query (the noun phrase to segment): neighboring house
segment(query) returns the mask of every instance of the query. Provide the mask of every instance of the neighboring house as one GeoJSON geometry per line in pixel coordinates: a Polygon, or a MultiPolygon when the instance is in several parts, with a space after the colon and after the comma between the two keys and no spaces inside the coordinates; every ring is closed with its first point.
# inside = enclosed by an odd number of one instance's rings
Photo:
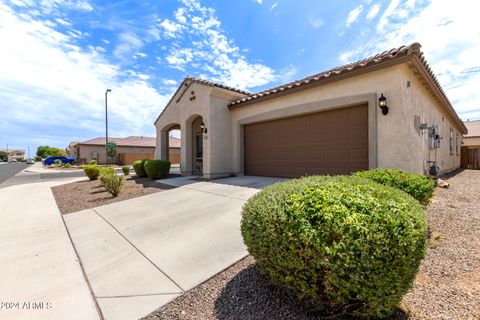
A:
{"type": "Polygon", "coordinates": [[[208,81],[189,77],[184,80],[155,122],[157,137],[156,158],[168,159],[168,136],[171,129],[181,129],[181,171],[183,175],[198,174],[211,178],[232,175],[249,175],[291,177],[315,174],[348,174],[355,171],[373,168],[396,168],[425,174],[449,171],[460,167],[459,139],[455,139],[468,131],[456,113],[422,54],[419,43],[390,50],[369,58],[254,94],[208,81]],[[387,105],[389,111],[379,108],[383,103],[387,105]]]}
{"type": "Polygon", "coordinates": [[[480,120],[473,121],[465,121],[464,123],[468,130],[468,134],[464,135],[463,139],[463,143],[461,149],[461,162],[463,168],[476,169],[480,169],[480,120]]]}
{"type": "Polygon", "coordinates": [[[25,150],[23,149],[0,149],[0,151],[2,151],[8,153],[8,159],[17,159],[15,160],[20,161],[24,160],[25,156],[25,150]]]}
{"type": "MultiPolygon", "coordinates": [[[[109,163],[128,164],[132,164],[134,161],[142,159],[154,159],[155,143],[156,139],[154,137],[132,136],[124,138],[109,138],[109,141],[117,143],[117,155],[113,159],[109,157],[109,163]]],[[[75,155],[79,163],[87,163],[94,159],[99,163],[106,163],[105,137],[99,137],[93,139],[69,144],[68,149],[70,155],[75,155]]],[[[180,155],[180,139],[170,137],[170,145],[172,145],[170,153],[172,154],[172,163],[178,163],[180,159],[179,159],[178,155],[175,159],[174,154],[180,155]]]]}
{"type": "Polygon", "coordinates": [[[77,150],[78,152],[77,144],[80,142],[76,141],[73,141],[67,146],[66,150],[65,150],[68,157],[75,158],[76,160],[78,157],[79,159],[77,150]]]}

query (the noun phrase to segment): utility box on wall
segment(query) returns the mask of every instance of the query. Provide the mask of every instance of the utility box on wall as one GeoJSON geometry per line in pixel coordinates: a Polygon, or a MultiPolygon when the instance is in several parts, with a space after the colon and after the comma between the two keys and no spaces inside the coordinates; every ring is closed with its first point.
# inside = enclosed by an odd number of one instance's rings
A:
{"type": "Polygon", "coordinates": [[[438,127],[438,125],[432,125],[432,126],[428,128],[428,143],[429,149],[435,149],[440,148],[440,139],[441,141],[440,133],[438,127]]]}

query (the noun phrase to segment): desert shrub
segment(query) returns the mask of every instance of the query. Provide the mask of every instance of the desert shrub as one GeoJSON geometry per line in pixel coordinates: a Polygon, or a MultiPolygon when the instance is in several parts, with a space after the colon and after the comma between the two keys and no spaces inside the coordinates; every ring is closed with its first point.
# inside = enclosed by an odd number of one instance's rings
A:
{"type": "Polygon", "coordinates": [[[115,174],[115,169],[112,167],[100,167],[100,175],[115,174]]]}
{"type": "Polygon", "coordinates": [[[62,165],[66,168],[70,168],[71,166],[71,164],[70,163],[66,163],[62,165]]]}
{"type": "Polygon", "coordinates": [[[434,182],[432,179],[420,174],[402,171],[397,169],[373,169],[373,170],[358,172],[353,175],[369,179],[381,184],[393,187],[401,190],[409,194],[423,204],[428,204],[434,192],[434,182]]]}
{"type": "Polygon", "coordinates": [[[92,165],[97,165],[97,160],[93,159],[89,161],[89,164],[92,165]]]}
{"type": "Polygon", "coordinates": [[[84,165],[83,168],[86,175],[91,181],[96,180],[97,180],[100,174],[100,168],[96,165],[84,165]]]}
{"type": "Polygon", "coordinates": [[[135,172],[138,177],[147,177],[147,174],[144,168],[144,165],[146,161],[149,161],[146,159],[142,159],[144,160],[138,160],[133,163],[133,168],[135,172]]]}
{"type": "Polygon", "coordinates": [[[145,171],[149,177],[153,180],[160,179],[168,177],[169,172],[171,164],[169,161],[165,160],[149,160],[145,162],[144,167],[145,171]]]}
{"type": "Polygon", "coordinates": [[[400,190],[378,184],[370,180],[357,177],[338,176],[334,177],[311,177],[292,180],[267,187],[255,195],[244,205],[241,226],[242,235],[249,252],[256,259],[261,270],[273,281],[289,289],[310,308],[326,313],[342,314],[347,317],[352,316],[382,317],[391,314],[411,286],[425,251],[427,228],[422,205],[400,190]]]}
{"type": "Polygon", "coordinates": [[[128,166],[123,166],[122,169],[123,172],[125,176],[126,176],[130,174],[130,167],[128,166]]]}
{"type": "Polygon", "coordinates": [[[114,173],[108,173],[100,176],[100,180],[102,185],[113,197],[117,197],[119,193],[120,193],[124,186],[125,179],[123,175],[117,175],[114,173]]]}

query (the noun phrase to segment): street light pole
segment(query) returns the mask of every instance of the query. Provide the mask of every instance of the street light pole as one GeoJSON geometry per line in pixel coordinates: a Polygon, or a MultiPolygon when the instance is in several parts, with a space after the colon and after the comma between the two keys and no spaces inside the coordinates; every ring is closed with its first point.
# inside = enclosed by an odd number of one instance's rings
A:
{"type": "Polygon", "coordinates": [[[106,164],[108,167],[108,120],[107,103],[107,95],[110,91],[111,93],[111,89],[107,89],[105,93],[105,116],[106,134],[105,142],[106,160],[106,164]]]}
{"type": "Polygon", "coordinates": [[[7,162],[9,162],[10,155],[9,154],[9,145],[13,145],[8,143],[6,144],[7,148],[7,152],[6,150],[7,154],[7,162]]]}

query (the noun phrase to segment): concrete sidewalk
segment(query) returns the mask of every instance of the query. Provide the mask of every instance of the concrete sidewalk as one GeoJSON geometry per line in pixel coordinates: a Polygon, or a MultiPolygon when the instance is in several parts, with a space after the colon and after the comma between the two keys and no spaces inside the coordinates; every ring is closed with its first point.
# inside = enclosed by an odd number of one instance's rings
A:
{"type": "Polygon", "coordinates": [[[106,319],[136,319],[147,315],[151,312],[218,273],[247,255],[240,231],[241,208],[247,199],[265,186],[282,179],[257,177],[237,177],[205,182],[192,181],[188,177],[162,180],[171,185],[182,185],[177,188],[96,208],[65,215],[65,220],[99,305],[106,319]]]}
{"type": "Polygon", "coordinates": [[[50,188],[55,185],[70,182],[65,180],[61,182],[49,182],[11,186],[0,189],[0,301],[3,305],[0,309],[0,319],[100,319],[95,303],[84,277],[81,268],[57,207],[50,188]]]}

